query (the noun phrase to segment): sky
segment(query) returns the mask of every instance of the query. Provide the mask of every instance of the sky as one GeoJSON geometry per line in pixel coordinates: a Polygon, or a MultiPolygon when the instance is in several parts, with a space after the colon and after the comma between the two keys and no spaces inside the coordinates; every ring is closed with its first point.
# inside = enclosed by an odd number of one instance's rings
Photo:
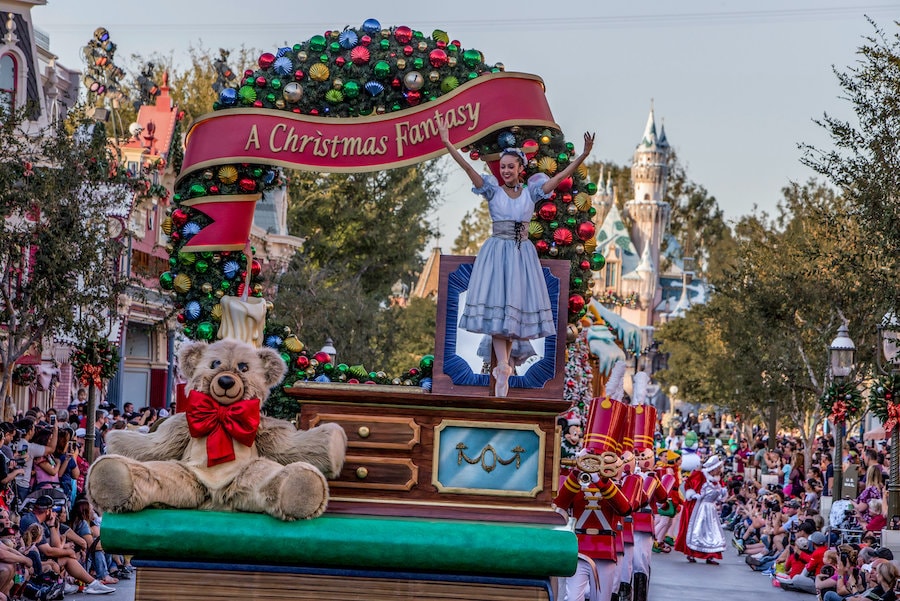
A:
{"type": "MultiPolygon", "coordinates": [[[[828,135],[812,121],[825,113],[850,120],[853,108],[841,98],[833,67],[843,71],[854,63],[856,50],[874,30],[867,15],[892,36],[897,30],[892,21],[900,15],[900,2],[832,0],[679,1],[563,0],[556,2],[417,2],[342,0],[329,17],[326,3],[297,2],[256,5],[232,0],[157,0],[139,3],[105,0],[49,0],[32,10],[35,25],[50,35],[50,47],[65,67],[84,69],[80,51],[98,25],[108,29],[129,72],[138,71],[124,60],[133,54],[173,53],[176,64],[189,59],[189,47],[236,49],[242,45],[265,52],[306,40],[327,30],[361,25],[367,18],[377,18],[383,26],[406,25],[427,34],[440,27],[468,48],[481,49],[487,63],[503,62],[507,71],[529,72],[543,77],[555,121],[580,152],[583,131],[596,131],[597,141],[590,159],[628,164],[642,135],[652,101],[658,122],[664,122],[668,139],[693,181],[706,187],[732,222],[756,208],[773,213],[784,186],[816,175],[801,163],[800,142],[829,149],[828,135]]],[[[438,221],[444,252],[448,252],[464,214],[479,204],[465,176],[446,159],[451,174],[444,189],[444,203],[430,219],[438,221]]]]}

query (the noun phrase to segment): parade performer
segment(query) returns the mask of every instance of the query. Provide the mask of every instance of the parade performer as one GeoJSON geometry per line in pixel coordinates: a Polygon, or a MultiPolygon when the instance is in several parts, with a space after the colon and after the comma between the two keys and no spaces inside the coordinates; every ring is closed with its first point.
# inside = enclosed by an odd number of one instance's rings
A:
{"type": "Polygon", "coordinates": [[[654,525],[655,537],[655,547],[659,552],[670,553],[674,544],[674,537],[669,537],[668,533],[678,522],[679,513],[684,502],[681,490],[681,473],[680,466],[681,454],[666,448],[661,452],[657,462],[657,472],[662,474],[667,483],[668,494],[665,501],[657,505],[657,518],[654,525]]]}
{"type": "Polygon", "coordinates": [[[621,448],[622,465],[616,481],[629,502],[631,509],[631,513],[621,519],[622,525],[621,536],[617,538],[617,551],[620,557],[618,564],[619,576],[618,599],[627,599],[631,597],[634,548],[634,529],[633,514],[646,502],[642,497],[643,478],[636,473],[636,465],[634,449],[633,424],[635,420],[635,406],[628,406],[627,418],[621,448]]]}
{"type": "Polygon", "coordinates": [[[705,559],[708,564],[717,565],[725,548],[725,538],[719,520],[716,502],[725,498],[727,491],[721,482],[722,460],[716,455],[712,455],[703,465],[701,469],[693,471],[685,483],[685,503],[682,514],[675,548],[686,555],[689,562],[695,563],[697,559],[705,559]]]}
{"type": "Polygon", "coordinates": [[[579,557],[576,573],[565,581],[568,599],[581,601],[589,591],[591,601],[610,601],[614,586],[618,588],[616,540],[620,525],[620,518],[631,511],[629,500],[613,481],[622,468],[619,440],[623,439],[627,405],[607,397],[598,397],[591,402],[588,419],[588,431],[584,438],[584,448],[576,460],[576,464],[561,487],[554,502],[558,511],[570,512],[575,521],[575,531],[578,539],[579,557]]]}
{"type": "Polygon", "coordinates": [[[487,199],[492,222],[492,234],[479,250],[470,277],[466,301],[459,324],[462,329],[491,336],[497,363],[492,372],[496,382],[494,395],[504,398],[508,392],[508,381],[514,370],[511,360],[513,340],[528,340],[551,336],[557,331],[552,314],[550,301],[537,253],[527,234],[535,203],[550,196],[562,180],[572,175],[588,156],[593,146],[594,134],[584,133],[584,151],[552,178],[542,173],[535,173],[525,185],[522,180],[527,162],[523,152],[516,148],[507,148],[500,152],[499,169],[502,185],[491,175],[478,173],[450,142],[447,122],[438,120],[440,138],[450,155],[465,172],[474,186],[473,191],[487,199]]]}
{"type": "Polygon", "coordinates": [[[642,479],[642,506],[633,514],[634,526],[633,571],[632,583],[633,601],[647,601],[651,558],[654,539],[654,516],[658,503],[665,502],[675,482],[674,475],[665,475],[662,481],[654,470],[655,459],[654,450],[654,436],[657,412],[654,406],[645,403],[650,376],[643,371],[634,375],[632,400],[634,404],[635,418],[633,427],[636,464],[636,472],[642,479]]]}

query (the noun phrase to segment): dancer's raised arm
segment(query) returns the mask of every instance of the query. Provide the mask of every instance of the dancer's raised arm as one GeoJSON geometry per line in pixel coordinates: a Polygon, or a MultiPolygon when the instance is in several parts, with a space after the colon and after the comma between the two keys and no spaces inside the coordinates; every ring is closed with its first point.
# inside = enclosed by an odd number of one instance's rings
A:
{"type": "Polygon", "coordinates": [[[589,155],[594,144],[595,134],[590,132],[584,132],[584,149],[583,153],[570,162],[568,166],[548,180],[543,184],[542,189],[547,194],[551,193],[558,185],[562,180],[572,175],[578,167],[589,155]]]}
{"type": "Polygon", "coordinates": [[[448,150],[450,155],[464,170],[470,179],[473,185],[477,188],[483,187],[484,183],[483,177],[468,163],[462,155],[451,143],[449,139],[449,133],[446,120],[438,118],[437,123],[440,139],[448,150]]]}

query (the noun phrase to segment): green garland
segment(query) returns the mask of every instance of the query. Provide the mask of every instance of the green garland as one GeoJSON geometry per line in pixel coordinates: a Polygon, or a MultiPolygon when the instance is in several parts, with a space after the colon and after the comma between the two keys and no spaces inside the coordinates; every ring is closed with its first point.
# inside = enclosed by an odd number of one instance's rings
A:
{"type": "Polygon", "coordinates": [[[820,400],[820,406],[829,418],[836,423],[842,423],[862,415],[863,411],[863,405],[862,396],[854,381],[849,380],[842,382],[834,382],[826,389],[820,400]]]}
{"type": "Polygon", "coordinates": [[[876,379],[869,393],[869,408],[873,415],[879,419],[884,425],[885,432],[889,434],[897,426],[900,419],[900,399],[898,395],[900,391],[900,374],[881,376],[876,379]]]}
{"type": "Polygon", "coordinates": [[[27,387],[33,384],[37,378],[37,372],[34,366],[28,365],[20,364],[15,366],[11,377],[12,379],[12,383],[17,386],[27,387]]]}

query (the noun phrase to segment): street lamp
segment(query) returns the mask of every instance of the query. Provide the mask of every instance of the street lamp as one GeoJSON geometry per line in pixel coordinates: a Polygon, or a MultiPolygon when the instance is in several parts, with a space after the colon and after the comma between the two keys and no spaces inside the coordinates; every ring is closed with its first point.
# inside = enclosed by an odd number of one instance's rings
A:
{"type": "MultiPolygon", "coordinates": [[[[851,374],[855,356],[855,343],[850,339],[846,323],[839,327],[837,336],[831,343],[829,349],[831,374],[835,381],[840,383],[851,374]]],[[[833,464],[834,468],[832,498],[840,501],[843,497],[842,449],[845,423],[833,423],[835,439],[835,454],[833,464]]]]}
{"type": "Polygon", "coordinates": [[[667,423],[667,427],[672,427],[671,424],[674,416],[674,412],[676,399],[676,395],[678,394],[679,390],[678,386],[672,384],[669,388],[669,407],[667,423]]]}
{"type": "MultiPolygon", "coordinates": [[[[877,327],[878,340],[880,352],[876,352],[876,363],[879,370],[882,374],[894,377],[900,374],[900,334],[900,321],[894,312],[890,311],[884,315],[877,327]]],[[[887,488],[888,494],[888,514],[889,519],[900,513],[900,459],[900,428],[894,427],[891,432],[891,438],[889,480],[887,488]]]]}
{"type": "Polygon", "coordinates": [[[330,358],[332,363],[334,363],[337,352],[336,348],[334,347],[334,343],[331,337],[327,337],[324,346],[319,351],[328,354],[330,358]]]}

